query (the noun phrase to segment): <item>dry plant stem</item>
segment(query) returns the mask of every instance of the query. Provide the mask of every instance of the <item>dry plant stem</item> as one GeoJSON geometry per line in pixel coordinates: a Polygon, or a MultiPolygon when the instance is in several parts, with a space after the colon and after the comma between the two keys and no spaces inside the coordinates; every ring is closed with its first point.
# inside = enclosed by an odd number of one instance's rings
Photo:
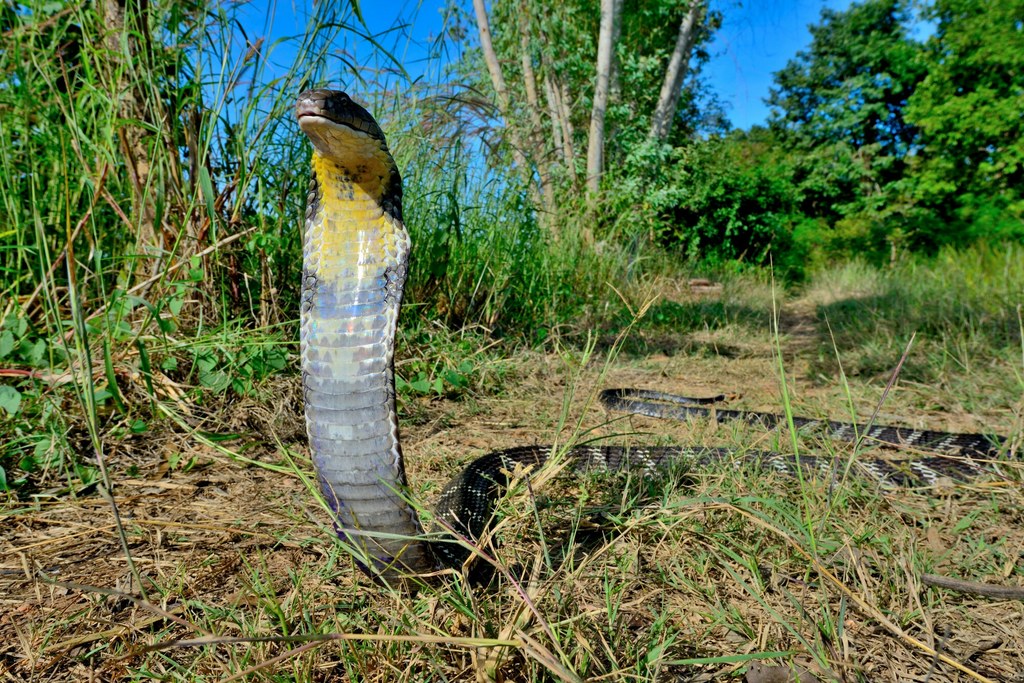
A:
{"type": "MultiPolygon", "coordinates": [[[[517,613],[512,620],[501,628],[498,638],[509,639],[513,633],[523,635],[524,630],[535,617],[539,620],[547,634],[557,646],[557,640],[553,638],[549,625],[539,618],[539,613],[534,605],[539,592],[538,583],[538,578],[542,565],[543,556],[539,553],[535,558],[534,565],[529,582],[521,596],[523,600],[523,607],[518,608],[517,613]]],[[[483,677],[490,681],[497,680],[500,676],[498,671],[501,664],[506,658],[504,648],[482,648],[479,652],[481,662],[477,665],[478,671],[478,678],[483,677]]]]}
{"type": "Polygon", "coordinates": [[[931,657],[936,658],[981,683],[996,683],[996,682],[968,668],[949,656],[936,651],[925,643],[907,634],[875,607],[867,602],[843,583],[789,535],[747,511],[727,503],[714,503],[705,506],[709,508],[719,508],[736,512],[751,520],[757,525],[775,534],[782,539],[808,561],[818,574],[829,581],[869,616],[875,619],[894,635],[909,645],[918,649],[931,657]]]}
{"type": "Polygon", "coordinates": [[[530,636],[517,628],[516,633],[521,640],[521,645],[524,653],[533,658],[547,668],[549,672],[559,677],[559,679],[568,683],[582,683],[583,679],[568,669],[559,662],[550,656],[550,652],[542,646],[530,636]]]}
{"type": "MultiPolygon", "coordinates": [[[[168,611],[162,609],[144,599],[138,598],[130,594],[118,590],[67,582],[52,580],[44,576],[40,578],[46,583],[84,593],[93,593],[125,600],[152,613],[158,617],[172,621],[190,630],[196,630],[211,635],[200,627],[185,620],[168,611]]],[[[57,647],[64,644],[59,644],[52,647],[57,647]]]]}
{"type": "MultiPolygon", "coordinates": [[[[114,495],[114,483],[107,470],[100,439],[93,420],[88,420],[90,441],[100,478],[99,491],[110,507],[113,520],[129,571],[144,599],[148,598],[141,576],[132,556],[114,495]]],[[[70,299],[72,326],[68,333],[67,339],[75,338],[78,344],[83,347],[86,362],[90,364],[88,336],[78,297],[77,261],[74,255],[74,247],[70,225],[70,216],[67,216],[66,230],[67,242],[65,246],[65,266],[67,274],[70,299]]],[[[84,381],[80,388],[83,406],[95,418],[95,405],[89,405],[89,399],[85,398],[89,391],[88,383],[84,381]]]]}
{"type": "Polygon", "coordinates": [[[259,663],[227,678],[223,679],[222,683],[230,683],[234,681],[247,679],[251,675],[257,672],[288,660],[307,651],[314,649],[320,645],[320,640],[306,643],[296,648],[284,652],[268,660],[259,663]]]}
{"type": "MultiPolygon", "coordinates": [[[[235,534],[240,536],[263,537],[269,540],[273,540],[274,536],[261,532],[248,529],[218,526],[207,524],[192,524],[156,519],[145,519],[133,516],[132,523],[136,525],[166,528],[202,530],[235,534]]],[[[74,538],[85,536],[94,536],[117,528],[115,524],[110,524],[102,526],[93,527],[77,532],[11,549],[11,553],[23,553],[35,548],[57,544],[63,544],[74,538]]],[[[85,589],[94,590],[89,587],[81,587],[85,589]]]]}
{"type": "Polygon", "coordinates": [[[871,428],[874,424],[880,411],[897,379],[909,355],[910,350],[916,338],[916,330],[911,335],[895,368],[891,374],[886,386],[873,412],[866,425],[864,432],[859,435],[853,451],[858,452],[863,443],[866,433],[870,432],[871,428]]]}
{"type": "Polygon", "coordinates": [[[485,644],[491,647],[523,647],[522,643],[512,640],[494,640],[452,637],[414,636],[391,636],[375,634],[311,634],[309,635],[257,637],[231,637],[209,636],[196,639],[168,641],[155,644],[134,652],[129,656],[176,647],[201,647],[210,645],[267,642],[280,643],[303,642],[302,646],[287,651],[271,659],[256,665],[225,679],[224,683],[242,679],[253,673],[301,654],[316,647],[324,642],[337,641],[354,641],[411,642],[443,644],[474,648],[485,644]]]}
{"type": "Polygon", "coordinates": [[[969,581],[932,574],[922,574],[921,579],[925,584],[958,592],[1005,600],[1013,600],[1024,601],[1024,587],[1004,586],[980,582],[969,581]]]}
{"type": "MultiPolygon", "coordinates": [[[[165,616],[151,615],[147,617],[142,617],[129,624],[116,624],[112,627],[101,630],[93,630],[81,635],[76,636],[45,647],[42,653],[49,654],[55,651],[54,658],[59,659],[66,656],[71,651],[93,643],[114,641],[125,638],[153,626],[157,626],[166,621],[165,616]]],[[[167,613],[173,617],[175,612],[185,612],[187,605],[179,604],[167,613]]]]}

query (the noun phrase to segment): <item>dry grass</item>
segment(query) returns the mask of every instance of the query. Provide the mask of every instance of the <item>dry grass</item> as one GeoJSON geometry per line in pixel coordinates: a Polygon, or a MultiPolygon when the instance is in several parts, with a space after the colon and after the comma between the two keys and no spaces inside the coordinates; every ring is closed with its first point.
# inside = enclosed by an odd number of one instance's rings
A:
{"type": "MultiPolygon", "coordinates": [[[[652,482],[617,476],[550,484],[518,493],[503,504],[501,577],[491,588],[472,588],[457,577],[437,578],[408,595],[367,583],[332,539],[329,522],[302,480],[311,467],[304,455],[293,377],[258,398],[213,407],[221,423],[253,435],[215,448],[196,435],[173,431],[109,448],[118,507],[143,585],[136,584],[116,535],[109,504],[96,489],[4,503],[0,554],[0,668],[5,680],[56,681],[115,680],[722,680],[731,677],[768,681],[751,662],[799,667],[826,681],[1013,681],[1024,676],[1024,604],[962,595],[922,585],[924,572],[1020,587],[1024,534],[1020,470],[1008,465],[1007,480],[900,494],[883,494],[864,480],[799,482],[726,466],[652,482]]],[[[616,435],[634,442],[730,444],[765,449],[788,443],[788,437],[730,425],[676,424],[606,414],[592,399],[598,386],[640,386],[696,396],[734,389],[738,406],[778,410],[779,392],[771,335],[738,324],[686,335],[685,350],[619,359],[606,368],[578,352],[544,355],[527,352],[512,360],[503,394],[462,400],[410,399],[404,411],[418,416],[404,431],[410,479],[427,501],[463,463],[494,448],[571,439],[577,424],[592,437],[616,435]]],[[[881,390],[877,383],[852,381],[848,391],[812,375],[812,359],[799,352],[786,360],[790,396],[799,412],[844,417],[851,402],[862,415],[872,412],[881,390]]],[[[880,413],[920,427],[1004,432],[1016,419],[1006,411],[944,416],[921,408],[920,387],[897,385],[880,413]]]]}

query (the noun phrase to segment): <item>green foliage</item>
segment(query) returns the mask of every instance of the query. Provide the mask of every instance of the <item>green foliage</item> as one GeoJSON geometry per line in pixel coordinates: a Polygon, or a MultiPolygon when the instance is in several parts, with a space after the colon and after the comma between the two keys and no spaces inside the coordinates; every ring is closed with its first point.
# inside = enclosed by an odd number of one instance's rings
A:
{"type": "Polygon", "coordinates": [[[0,385],[0,408],[9,416],[14,416],[19,412],[21,403],[21,395],[19,391],[13,387],[5,385],[0,385]]]}
{"type": "Polygon", "coordinates": [[[844,142],[854,148],[878,145],[877,155],[899,158],[907,154],[914,139],[914,129],[904,119],[903,110],[908,98],[924,74],[918,45],[907,38],[908,3],[903,0],[866,0],[852,4],[846,11],[823,9],[820,24],[811,27],[812,43],[809,49],[801,52],[775,75],[775,85],[767,102],[774,108],[772,123],[793,133],[796,139],[809,148],[844,142]]]}
{"type": "Polygon", "coordinates": [[[779,134],[779,141],[793,150],[794,179],[800,198],[802,251],[820,259],[864,252],[887,255],[894,245],[905,246],[912,210],[900,196],[899,184],[915,143],[916,129],[904,118],[905,103],[925,73],[920,46],[907,36],[908,6],[898,0],[869,0],[854,4],[846,11],[823,10],[821,23],[812,28],[812,44],[777,74],[769,102],[773,107],[772,126],[779,134]]]}
{"type": "Polygon", "coordinates": [[[44,368],[51,362],[60,363],[66,359],[62,346],[51,346],[38,330],[31,326],[27,317],[12,313],[0,322],[0,362],[8,366],[19,366],[36,369],[44,368]]]}
{"type": "Polygon", "coordinates": [[[396,369],[396,390],[400,397],[423,396],[457,398],[472,390],[480,388],[480,382],[486,377],[494,378],[486,370],[492,359],[479,352],[487,347],[486,337],[481,333],[468,330],[456,334],[437,326],[424,327],[413,323],[412,329],[401,331],[398,342],[405,356],[396,369]]]}
{"type": "Polygon", "coordinates": [[[290,71],[272,76],[265,72],[268,49],[239,51],[233,28],[237,8],[213,12],[202,3],[128,3],[119,19],[103,14],[118,4],[65,6],[61,3],[4,3],[5,48],[0,53],[0,126],[10,143],[0,146],[0,202],[7,220],[0,232],[0,291],[5,302],[0,330],[0,368],[5,383],[0,414],[0,461],[7,485],[25,485],[29,478],[53,471],[93,482],[97,473],[79,460],[84,456],[101,458],[110,444],[146,425],[163,386],[178,380],[194,383],[197,392],[250,391],[253,383],[287,365],[287,356],[273,340],[247,341],[255,328],[294,318],[300,232],[295,229],[305,199],[306,173],[294,173],[308,152],[293,143],[292,103],[304,80],[319,78],[321,57],[343,23],[321,7],[290,71]],[[219,344],[204,345],[209,329],[225,330],[219,344]],[[44,438],[46,458],[37,457],[44,438]]]}
{"type": "Polygon", "coordinates": [[[714,138],[684,147],[671,147],[646,144],[634,150],[616,174],[614,182],[620,189],[609,201],[611,214],[618,216],[618,224],[622,230],[648,231],[662,244],[692,260],[716,265],[730,260],[766,266],[776,254],[776,262],[785,269],[799,268],[791,250],[792,215],[797,198],[790,180],[792,172],[789,163],[776,152],[766,131],[756,131],[750,134],[736,133],[724,139],[714,138]],[[785,264],[777,260],[779,253],[790,258],[785,264]]]}
{"type": "Polygon", "coordinates": [[[186,351],[192,356],[191,370],[185,379],[191,384],[195,384],[213,395],[230,390],[239,395],[254,395],[261,381],[271,375],[284,369],[288,363],[283,347],[270,336],[255,344],[245,344],[241,335],[228,333],[219,339],[215,338],[206,344],[202,338],[196,338],[186,351]],[[227,343],[220,341],[226,337],[227,343]]]}
{"type": "MultiPolygon", "coordinates": [[[[929,72],[907,104],[906,115],[920,130],[919,143],[921,150],[914,162],[911,182],[915,198],[943,218],[955,220],[971,237],[1024,237],[1024,119],[1024,32],[1021,25],[1024,3],[1019,0],[991,3],[968,0],[938,0],[929,8],[928,17],[937,23],[937,29],[926,45],[929,72]]],[[[940,233],[934,239],[945,241],[940,233]]]]}
{"type": "MultiPolygon", "coordinates": [[[[611,168],[646,144],[652,112],[655,108],[665,74],[665,69],[675,45],[681,16],[689,7],[689,0],[629,0],[623,3],[621,35],[616,47],[617,71],[617,89],[606,115],[607,136],[606,143],[607,168],[611,168]]],[[[721,132],[721,111],[717,102],[704,87],[703,67],[710,57],[707,48],[722,20],[719,12],[711,11],[694,42],[693,54],[689,55],[687,75],[678,105],[669,142],[674,145],[685,145],[698,133],[721,132]]],[[[590,14],[596,20],[600,15],[598,3],[594,1],[590,14]]],[[[591,103],[588,99],[585,114],[589,119],[591,103]]]]}
{"type": "MultiPolygon", "coordinates": [[[[588,205],[578,199],[584,179],[593,101],[600,12],[599,0],[574,0],[556,3],[507,1],[490,2],[490,30],[509,96],[508,110],[497,121],[494,109],[481,111],[482,106],[467,107],[463,115],[471,118],[486,142],[488,161],[492,168],[511,171],[555,190],[543,203],[535,192],[530,198],[535,209],[557,217],[543,219],[545,231],[558,232],[558,218],[567,215],[580,220],[588,205]],[[509,168],[509,143],[517,139],[528,168],[509,168]],[[569,140],[565,145],[558,144],[564,134],[569,140]]],[[[689,6],[688,0],[626,0],[622,6],[620,30],[615,44],[616,64],[614,82],[605,114],[605,169],[617,168],[646,144],[651,120],[681,20],[689,6]]],[[[726,128],[720,106],[706,87],[701,70],[709,57],[706,48],[721,22],[720,13],[711,10],[697,33],[670,142],[681,145],[698,133],[721,132],[726,128]]],[[[466,41],[472,47],[453,68],[472,90],[466,99],[478,103],[477,92],[487,93],[491,102],[499,102],[493,83],[473,40],[466,41]]],[[[474,27],[466,30],[473,35],[476,20],[462,19],[474,27]]]]}
{"type": "Polygon", "coordinates": [[[1024,239],[1024,209],[1019,188],[1024,184],[1024,129],[1019,115],[1024,99],[1024,34],[1020,31],[1021,2],[991,3],[974,0],[941,0],[925,7],[925,18],[936,22],[937,29],[924,45],[909,38],[909,5],[897,0],[863,0],[843,12],[824,10],[821,23],[812,29],[813,44],[778,73],[770,101],[774,108],[773,126],[794,152],[794,180],[801,198],[796,241],[817,262],[861,253],[877,261],[897,258],[901,252],[932,252],[946,244],[968,244],[979,239],[1024,239]]]}
{"type": "MultiPolygon", "coordinates": [[[[405,300],[422,320],[435,320],[452,329],[479,326],[493,334],[542,342],[551,328],[573,320],[607,292],[583,284],[604,278],[615,279],[614,272],[622,267],[615,254],[596,254],[568,224],[558,240],[538,224],[527,187],[472,163],[470,153],[457,134],[445,135],[447,145],[439,148],[434,139],[420,137],[399,127],[392,135],[396,157],[405,173],[404,216],[414,246],[405,300]]],[[[417,127],[419,118],[409,119],[417,127]]]]}
{"type": "Polygon", "coordinates": [[[690,257],[712,260],[739,260],[761,265],[769,264],[773,251],[783,253],[788,251],[791,227],[789,223],[794,197],[785,166],[772,166],[769,159],[746,156],[749,149],[742,144],[725,144],[717,150],[713,141],[700,146],[701,157],[694,167],[699,176],[695,178],[688,199],[674,213],[670,220],[678,226],[689,226],[688,234],[680,236],[690,257]]]}

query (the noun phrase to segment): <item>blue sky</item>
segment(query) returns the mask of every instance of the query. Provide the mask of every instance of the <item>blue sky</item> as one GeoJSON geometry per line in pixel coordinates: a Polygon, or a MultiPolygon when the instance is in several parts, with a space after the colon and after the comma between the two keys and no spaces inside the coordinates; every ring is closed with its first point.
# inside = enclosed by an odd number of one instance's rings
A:
{"type": "Polygon", "coordinates": [[[768,109],[762,100],[768,96],[773,73],[781,69],[800,50],[808,47],[811,39],[808,25],[818,23],[822,9],[826,7],[841,10],[849,6],[851,0],[752,0],[740,7],[738,2],[712,1],[712,6],[723,13],[723,23],[710,49],[712,59],[705,71],[709,81],[727,107],[729,119],[735,127],[744,128],[767,122],[768,109]]]}
{"type": "MultiPolygon", "coordinates": [[[[762,101],[768,94],[773,72],[782,68],[797,52],[809,45],[810,37],[807,25],[818,22],[822,8],[844,9],[851,0],[752,0],[742,3],[737,0],[712,0],[712,6],[723,14],[723,24],[711,47],[712,61],[705,67],[708,80],[726,106],[730,121],[739,129],[766,122],[768,110],[762,101]]],[[[423,71],[426,53],[425,45],[443,29],[441,10],[447,0],[361,0],[360,5],[370,34],[378,36],[381,44],[400,60],[411,74],[416,75],[423,71]]],[[[268,35],[272,37],[300,34],[312,0],[254,0],[247,10],[244,22],[250,35],[268,35]]],[[[355,61],[372,52],[372,47],[355,39],[349,48],[355,61]]]]}

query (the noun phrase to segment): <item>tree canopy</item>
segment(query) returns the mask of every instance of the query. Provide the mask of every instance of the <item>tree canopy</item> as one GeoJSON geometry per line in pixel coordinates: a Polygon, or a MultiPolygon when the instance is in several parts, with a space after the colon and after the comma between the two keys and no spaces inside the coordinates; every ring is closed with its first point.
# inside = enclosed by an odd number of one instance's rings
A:
{"type": "Polygon", "coordinates": [[[928,71],[907,104],[906,113],[917,129],[918,151],[912,171],[915,198],[943,218],[964,224],[968,233],[1021,234],[1019,223],[1024,214],[1024,10],[1024,1],[986,3],[969,0],[937,0],[928,10],[927,17],[936,22],[937,29],[921,50],[928,71]]]}
{"type": "MultiPolygon", "coordinates": [[[[489,14],[497,67],[503,72],[509,95],[498,127],[520,156],[517,163],[545,194],[560,198],[542,209],[573,216],[573,199],[586,180],[590,196],[599,187],[602,205],[592,224],[598,239],[653,239],[692,258],[782,264],[797,273],[813,262],[862,254],[881,261],[976,239],[1023,237],[1024,123],[1024,0],[996,3],[979,0],[859,0],[844,10],[825,9],[811,31],[811,43],[776,74],[768,100],[772,112],[767,129],[732,133],[700,72],[721,17],[698,0],[576,0],[551,6],[494,0],[489,14]],[[602,21],[614,49],[610,64],[599,61],[602,21]],[[596,167],[591,153],[597,143],[605,161],[596,167]],[[607,96],[601,91],[602,76],[608,79],[607,96]],[[604,168],[599,184],[593,168],[604,168]],[[666,126],[665,107],[674,112],[666,126]],[[593,127],[599,109],[602,125],[593,127]]],[[[478,91],[495,91],[472,50],[459,67],[478,91]]]]}
{"type": "Polygon", "coordinates": [[[948,243],[962,243],[981,238],[1019,238],[1024,235],[1022,199],[1022,111],[1024,107],[1024,2],[989,3],[977,0],[938,0],[923,7],[903,0],[862,0],[842,12],[826,9],[812,32],[812,43],[775,76],[775,86],[768,101],[772,108],[771,128],[780,142],[796,151],[792,166],[800,211],[794,222],[802,226],[807,240],[825,254],[874,253],[895,258],[902,249],[927,251],[948,243]],[[912,35],[932,29],[923,42],[912,35]]]}

